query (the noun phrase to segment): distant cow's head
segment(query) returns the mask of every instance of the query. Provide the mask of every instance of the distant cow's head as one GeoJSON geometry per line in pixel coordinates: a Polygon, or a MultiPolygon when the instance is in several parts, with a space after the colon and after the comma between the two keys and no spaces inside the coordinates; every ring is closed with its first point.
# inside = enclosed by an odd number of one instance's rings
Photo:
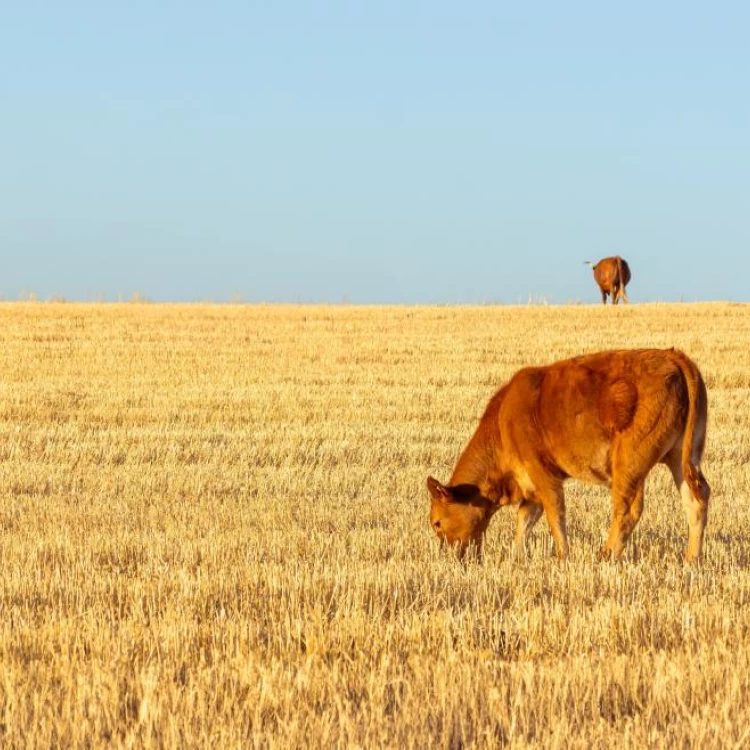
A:
{"type": "Polygon", "coordinates": [[[453,486],[445,486],[432,477],[428,477],[427,484],[431,499],[430,522],[436,534],[442,541],[455,548],[459,557],[463,557],[469,547],[473,544],[480,553],[485,529],[498,506],[482,495],[478,487],[472,484],[461,484],[453,486]]]}

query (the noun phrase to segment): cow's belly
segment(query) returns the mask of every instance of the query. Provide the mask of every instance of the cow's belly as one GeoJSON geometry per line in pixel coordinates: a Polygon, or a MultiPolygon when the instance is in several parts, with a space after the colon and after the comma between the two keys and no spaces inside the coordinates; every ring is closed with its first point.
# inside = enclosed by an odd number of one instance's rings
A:
{"type": "Polygon", "coordinates": [[[587,438],[572,439],[556,446],[554,452],[554,458],[559,467],[570,477],[593,484],[611,486],[611,443],[600,434],[593,437],[590,432],[587,438]]]}
{"type": "Polygon", "coordinates": [[[558,463],[560,467],[569,477],[593,484],[611,486],[611,468],[610,455],[608,449],[602,448],[593,455],[586,457],[570,455],[558,458],[558,463]]]}

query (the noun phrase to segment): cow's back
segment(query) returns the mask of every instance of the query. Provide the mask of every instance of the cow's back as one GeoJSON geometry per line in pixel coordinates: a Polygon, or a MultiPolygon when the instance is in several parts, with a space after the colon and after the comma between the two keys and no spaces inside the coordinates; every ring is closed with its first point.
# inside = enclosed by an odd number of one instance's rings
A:
{"type": "Polygon", "coordinates": [[[667,350],[621,350],[587,355],[555,363],[548,366],[520,371],[511,382],[501,416],[508,438],[505,442],[518,450],[520,463],[535,462],[545,464],[568,476],[606,484],[610,477],[610,451],[614,437],[629,430],[643,430],[645,440],[651,425],[660,420],[673,420],[675,434],[683,429],[687,405],[687,396],[679,367],[667,350]]]}

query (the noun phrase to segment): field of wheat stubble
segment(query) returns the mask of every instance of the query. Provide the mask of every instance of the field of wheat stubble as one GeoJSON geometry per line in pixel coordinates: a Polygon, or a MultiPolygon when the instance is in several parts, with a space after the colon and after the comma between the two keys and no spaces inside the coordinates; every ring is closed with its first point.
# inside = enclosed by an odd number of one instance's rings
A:
{"type": "Polygon", "coordinates": [[[750,747],[750,306],[728,304],[652,304],[627,306],[398,307],[1,303],[0,307],[0,541],[0,744],[7,747],[527,747],[750,747]],[[570,561],[557,564],[544,520],[534,530],[526,561],[512,560],[513,512],[500,511],[489,529],[484,562],[461,564],[439,548],[427,524],[427,474],[446,480],[490,396],[518,368],[604,348],[678,346],[697,362],[709,387],[709,429],[703,469],[713,489],[703,563],[687,568],[680,562],[688,529],[668,470],[657,466],[647,481],[645,513],[620,565],[596,560],[610,520],[607,490],[571,482],[567,487],[570,561]]]}

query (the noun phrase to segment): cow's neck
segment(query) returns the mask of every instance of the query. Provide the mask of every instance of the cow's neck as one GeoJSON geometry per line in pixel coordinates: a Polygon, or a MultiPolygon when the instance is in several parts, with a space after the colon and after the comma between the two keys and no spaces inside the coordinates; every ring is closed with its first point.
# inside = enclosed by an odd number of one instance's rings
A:
{"type": "Polygon", "coordinates": [[[497,436],[489,433],[484,424],[480,426],[459,458],[457,462],[450,480],[450,485],[471,484],[478,486],[484,496],[494,500],[497,481],[502,473],[498,464],[498,458],[500,454],[497,436]]]}
{"type": "Polygon", "coordinates": [[[498,391],[490,401],[474,434],[458,460],[450,481],[450,485],[465,484],[473,484],[479,488],[483,496],[497,503],[501,503],[504,493],[504,471],[501,465],[502,443],[499,428],[499,413],[507,387],[498,391]]]}

